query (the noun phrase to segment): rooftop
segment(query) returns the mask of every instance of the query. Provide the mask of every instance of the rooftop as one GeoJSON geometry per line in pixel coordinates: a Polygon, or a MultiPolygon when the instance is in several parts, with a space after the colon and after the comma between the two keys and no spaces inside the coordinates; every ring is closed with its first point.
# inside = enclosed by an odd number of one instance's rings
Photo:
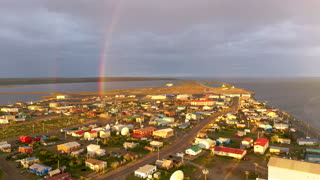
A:
{"type": "Polygon", "coordinates": [[[135,171],[142,173],[146,173],[154,169],[155,168],[157,167],[152,165],[146,164],[148,165],[146,165],[142,167],[141,167],[137,170],[135,171]]]}
{"type": "Polygon", "coordinates": [[[286,159],[275,157],[271,157],[269,161],[268,166],[275,167],[292,170],[297,171],[310,173],[315,174],[320,174],[320,164],[312,163],[301,161],[286,159]]]}

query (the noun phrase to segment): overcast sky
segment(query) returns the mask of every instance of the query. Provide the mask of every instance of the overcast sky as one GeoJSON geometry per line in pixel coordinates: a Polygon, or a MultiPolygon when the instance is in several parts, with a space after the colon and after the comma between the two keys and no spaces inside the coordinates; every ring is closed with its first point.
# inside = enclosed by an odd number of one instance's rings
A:
{"type": "Polygon", "coordinates": [[[98,77],[102,58],[106,60],[104,76],[205,76],[209,77],[222,76],[242,76],[249,77],[280,76],[320,76],[320,10],[320,1],[316,0],[240,0],[101,0],[0,0],[0,77],[98,77]]]}

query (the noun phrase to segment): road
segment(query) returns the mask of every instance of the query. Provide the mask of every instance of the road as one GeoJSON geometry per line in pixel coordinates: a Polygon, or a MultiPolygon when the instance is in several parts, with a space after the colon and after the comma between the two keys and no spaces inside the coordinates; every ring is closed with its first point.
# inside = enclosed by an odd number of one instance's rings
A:
{"type": "MultiPolygon", "coordinates": [[[[172,154],[183,151],[189,147],[191,143],[198,133],[215,119],[219,116],[232,112],[234,113],[237,112],[239,99],[235,97],[235,101],[232,106],[232,107],[227,110],[223,112],[217,113],[214,115],[206,118],[199,123],[186,134],[181,138],[175,140],[172,145],[161,151],[160,152],[160,159],[164,158],[172,154]]],[[[120,180],[125,179],[127,175],[133,172],[139,168],[140,167],[153,162],[157,160],[158,156],[156,152],[147,156],[142,159],[139,160],[131,163],[125,166],[119,168],[106,174],[96,177],[93,178],[95,179],[120,180]]]]}

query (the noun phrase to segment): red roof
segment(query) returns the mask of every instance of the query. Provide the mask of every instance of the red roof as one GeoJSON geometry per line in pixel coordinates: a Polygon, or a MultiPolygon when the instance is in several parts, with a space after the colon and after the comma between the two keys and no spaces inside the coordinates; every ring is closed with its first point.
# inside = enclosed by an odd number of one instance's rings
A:
{"type": "Polygon", "coordinates": [[[94,130],[93,131],[89,131],[90,134],[98,132],[94,130]]]}
{"type": "Polygon", "coordinates": [[[264,146],[270,141],[268,139],[264,138],[261,138],[257,139],[254,143],[254,145],[264,146]]]}
{"type": "Polygon", "coordinates": [[[215,147],[211,148],[215,150],[213,151],[220,151],[230,153],[242,155],[245,151],[246,150],[232,148],[224,147],[216,146],[218,147],[215,147]]]}
{"type": "Polygon", "coordinates": [[[81,131],[73,132],[76,134],[81,135],[86,132],[82,130],[81,131]]]}

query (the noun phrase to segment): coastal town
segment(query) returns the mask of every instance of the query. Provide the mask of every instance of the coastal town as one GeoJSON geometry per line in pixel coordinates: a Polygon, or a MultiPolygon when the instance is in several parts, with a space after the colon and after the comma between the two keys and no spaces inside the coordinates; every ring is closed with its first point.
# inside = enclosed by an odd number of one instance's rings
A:
{"type": "Polygon", "coordinates": [[[98,94],[90,93],[75,93],[55,94],[35,102],[18,102],[14,104],[2,105],[0,109],[0,178],[33,179],[63,180],[72,179],[125,179],[129,180],[148,179],[177,179],[261,179],[320,179],[320,160],[319,133],[286,113],[254,98],[254,93],[223,83],[217,83],[219,87],[209,87],[214,82],[205,82],[189,81],[178,84],[167,84],[161,88],[153,88],[99,92],[98,94]]]}

